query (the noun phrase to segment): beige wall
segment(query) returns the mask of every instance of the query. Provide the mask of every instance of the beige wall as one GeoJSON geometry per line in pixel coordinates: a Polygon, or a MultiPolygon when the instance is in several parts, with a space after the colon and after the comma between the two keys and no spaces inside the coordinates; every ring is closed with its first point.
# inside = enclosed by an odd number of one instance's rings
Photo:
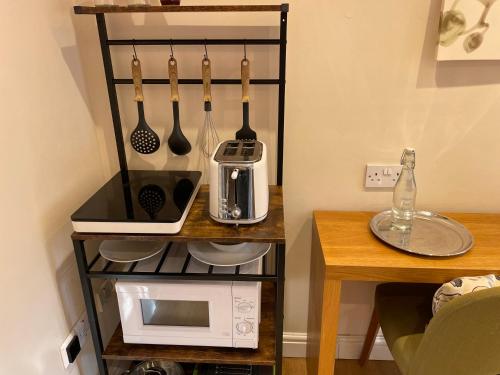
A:
{"type": "MultiPolygon", "coordinates": [[[[285,331],[306,332],[311,214],[313,209],[380,210],[389,206],[391,197],[388,192],[368,192],[363,189],[364,167],[367,162],[397,163],[403,146],[413,145],[417,150],[418,206],[436,210],[499,211],[500,201],[494,198],[500,186],[496,165],[500,155],[497,146],[497,120],[500,116],[499,62],[455,62],[435,64],[435,38],[440,8],[439,0],[409,1],[384,0],[376,2],[343,0],[290,1],[285,154],[285,190],[287,238],[288,242],[285,331]]],[[[273,25],[277,19],[267,17],[262,22],[211,15],[202,19],[189,16],[137,15],[110,17],[110,34],[114,37],[195,37],[216,36],[277,37],[277,28],[256,26],[273,25]],[[250,28],[231,27],[239,22],[254,26],[250,28]],[[228,27],[204,26],[222,23],[228,27]]],[[[340,334],[364,334],[371,305],[372,285],[361,283],[347,283],[344,289],[340,334]]],[[[274,87],[252,87],[251,121],[273,153],[274,129],[277,113],[274,87]]],[[[229,138],[240,125],[239,87],[219,87],[214,90],[214,118],[222,138],[229,138]]],[[[171,113],[168,87],[148,87],[145,94],[147,120],[162,137],[167,137],[171,128],[171,113]]],[[[200,100],[201,87],[181,86],[181,123],[189,140],[195,141],[203,120],[200,100]]],[[[76,22],[82,50],[97,52],[84,56],[88,79],[95,79],[95,92],[103,93],[102,68],[93,66],[99,60],[93,20],[78,18],[76,22]]],[[[197,150],[187,157],[172,156],[164,146],[156,155],[144,157],[128,150],[131,168],[197,168],[198,158],[197,150]]],[[[214,76],[237,76],[242,52],[230,47],[211,47],[209,51],[214,68],[214,76]]],[[[271,77],[277,73],[276,49],[272,47],[249,47],[253,77],[271,77]]],[[[145,75],[152,77],[165,77],[168,47],[141,47],[139,51],[145,75]]],[[[182,77],[198,77],[202,50],[195,47],[177,47],[175,51],[182,77]]],[[[137,122],[131,87],[122,87],[119,92],[123,121],[128,135],[137,122]]],[[[112,155],[114,146],[104,103],[93,107],[107,151],[112,155]]],[[[130,52],[129,47],[115,47],[116,76],[128,76],[130,52]]],[[[110,169],[117,168],[113,160],[110,169]]]]}
{"type": "MultiPolygon", "coordinates": [[[[367,162],[398,162],[403,146],[413,145],[417,152],[416,174],[418,187],[417,205],[421,208],[438,210],[473,211],[500,211],[500,176],[498,172],[500,153],[498,146],[500,111],[500,62],[455,62],[435,64],[435,43],[440,7],[439,0],[383,1],[318,0],[310,7],[311,2],[294,1],[290,16],[285,173],[286,222],[289,247],[287,273],[286,330],[303,332],[306,328],[306,307],[311,211],[315,209],[359,210],[381,210],[391,205],[391,193],[367,192],[363,190],[364,166],[367,162]]],[[[368,321],[372,287],[362,283],[349,283],[343,297],[340,334],[364,334],[368,321]]]]}
{"type": "MultiPolygon", "coordinates": [[[[500,64],[496,62],[456,62],[435,64],[435,32],[439,18],[440,2],[435,0],[401,2],[394,0],[374,2],[343,0],[290,1],[285,158],[285,190],[287,239],[288,243],[285,330],[291,332],[306,332],[311,211],[315,209],[380,210],[390,205],[390,192],[367,192],[363,189],[364,165],[369,162],[397,163],[403,146],[412,145],[417,149],[418,206],[437,210],[496,211],[500,210],[500,200],[493,199],[500,186],[500,179],[496,177],[496,161],[499,157],[494,134],[498,133],[496,119],[500,118],[498,75],[500,64]]],[[[277,37],[277,28],[256,26],[273,25],[276,19],[267,17],[261,22],[216,16],[201,18],[157,15],[110,17],[110,34],[114,37],[195,37],[216,36],[277,37]],[[249,28],[230,27],[239,22],[254,26],[249,28]],[[221,23],[228,27],[222,28],[213,26],[221,23]]],[[[363,334],[367,323],[373,286],[362,283],[348,283],[344,289],[341,334],[363,334]]],[[[263,140],[273,148],[276,107],[276,89],[272,87],[252,87],[251,121],[263,140]]],[[[214,90],[214,117],[222,139],[230,137],[240,124],[239,87],[219,87],[214,90]]],[[[146,87],[146,112],[148,121],[165,140],[171,128],[171,113],[168,87],[146,87]]],[[[181,86],[181,123],[193,145],[203,120],[199,87],[181,86]]],[[[187,157],[172,156],[164,146],[156,155],[144,157],[128,150],[131,168],[197,168],[198,158],[197,150],[187,157]]],[[[84,57],[87,76],[102,79],[102,68],[91,66],[99,61],[94,21],[80,18],[76,21],[81,49],[97,51],[84,57]]],[[[210,47],[214,76],[237,76],[242,52],[230,47],[210,47]]],[[[272,47],[249,47],[253,77],[271,77],[277,73],[276,49],[272,47]]],[[[168,47],[141,47],[139,51],[145,76],[165,77],[168,47]]],[[[181,77],[199,77],[200,48],[176,47],[181,77]]],[[[118,89],[126,135],[133,129],[137,120],[130,87],[118,89]]],[[[114,145],[103,103],[99,102],[94,109],[106,147],[112,158],[114,145]]],[[[114,51],[116,76],[128,76],[130,52],[129,47],[116,47],[114,51]]],[[[95,81],[97,93],[104,93],[102,83],[95,81]]]]}
{"type": "MultiPolygon", "coordinates": [[[[74,37],[74,31],[71,21],[69,3],[65,1],[3,1],[0,17],[0,31],[3,36],[0,70],[2,122],[0,155],[2,175],[1,194],[0,236],[2,240],[0,251],[0,281],[2,298],[0,312],[0,374],[66,374],[63,368],[59,348],[84,308],[70,239],[71,227],[69,216],[105,179],[93,121],[87,105],[88,100],[74,37]]],[[[87,345],[79,361],[81,373],[96,374],[91,345],[87,345]]],[[[78,374],[76,367],[72,374],[78,374]]]]}

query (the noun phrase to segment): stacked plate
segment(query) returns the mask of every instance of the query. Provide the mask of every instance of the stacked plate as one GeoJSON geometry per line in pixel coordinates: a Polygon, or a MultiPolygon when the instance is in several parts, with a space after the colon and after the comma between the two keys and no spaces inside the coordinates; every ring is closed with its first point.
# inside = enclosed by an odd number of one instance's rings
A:
{"type": "MultiPolygon", "coordinates": [[[[222,244],[211,242],[188,242],[187,248],[192,257],[203,263],[210,265],[227,267],[241,265],[253,262],[267,254],[271,247],[271,243],[252,243],[222,244]]],[[[126,263],[140,261],[148,259],[164,251],[168,243],[163,241],[123,241],[105,240],[100,245],[99,250],[102,257],[108,260],[115,262],[126,263]]]]}
{"type": "Polygon", "coordinates": [[[99,250],[102,257],[108,260],[115,262],[127,263],[144,260],[154,256],[162,251],[166,248],[167,243],[163,241],[134,241],[112,240],[106,240],[101,243],[99,250]]]}
{"type": "Polygon", "coordinates": [[[195,258],[200,261],[207,264],[217,266],[235,266],[250,263],[264,256],[270,250],[271,244],[269,243],[247,243],[249,242],[234,244],[222,244],[211,242],[191,242],[187,245],[190,254],[195,258]]]}

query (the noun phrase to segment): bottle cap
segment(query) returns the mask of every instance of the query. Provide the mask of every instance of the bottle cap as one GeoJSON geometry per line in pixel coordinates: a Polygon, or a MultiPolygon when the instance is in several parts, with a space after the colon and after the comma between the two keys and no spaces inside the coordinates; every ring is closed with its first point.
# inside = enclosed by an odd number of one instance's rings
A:
{"type": "Polygon", "coordinates": [[[407,166],[413,169],[415,166],[415,158],[416,160],[415,154],[415,150],[416,149],[407,147],[403,151],[401,158],[401,165],[407,166]]]}

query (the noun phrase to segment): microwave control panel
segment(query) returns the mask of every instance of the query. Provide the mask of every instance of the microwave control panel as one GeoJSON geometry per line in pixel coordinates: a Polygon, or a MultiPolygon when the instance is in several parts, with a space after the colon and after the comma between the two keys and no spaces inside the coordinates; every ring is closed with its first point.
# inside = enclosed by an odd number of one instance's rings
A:
{"type": "Polygon", "coordinates": [[[246,297],[235,297],[233,299],[233,326],[234,338],[236,345],[239,340],[246,341],[255,341],[255,347],[257,347],[258,333],[258,310],[255,299],[246,297]]]}

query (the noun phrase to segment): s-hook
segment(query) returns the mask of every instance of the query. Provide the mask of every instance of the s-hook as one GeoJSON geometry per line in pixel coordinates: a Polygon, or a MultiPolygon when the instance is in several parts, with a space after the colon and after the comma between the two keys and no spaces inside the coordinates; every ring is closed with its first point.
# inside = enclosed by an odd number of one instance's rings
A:
{"type": "Polygon", "coordinates": [[[173,46],[173,42],[171,38],[170,41],[170,48],[171,52],[170,57],[173,58],[174,56],[173,46]]]}
{"type": "Polygon", "coordinates": [[[204,44],[205,56],[204,54],[205,59],[208,59],[207,43],[207,39],[206,38],[204,44]]]}
{"type": "Polygon", "coordinates": [[[135,46],[135,39],[133,39],[133,45],[132,43],[133,51],[133,58],[134,60],[138,60],[135,46]]]}

